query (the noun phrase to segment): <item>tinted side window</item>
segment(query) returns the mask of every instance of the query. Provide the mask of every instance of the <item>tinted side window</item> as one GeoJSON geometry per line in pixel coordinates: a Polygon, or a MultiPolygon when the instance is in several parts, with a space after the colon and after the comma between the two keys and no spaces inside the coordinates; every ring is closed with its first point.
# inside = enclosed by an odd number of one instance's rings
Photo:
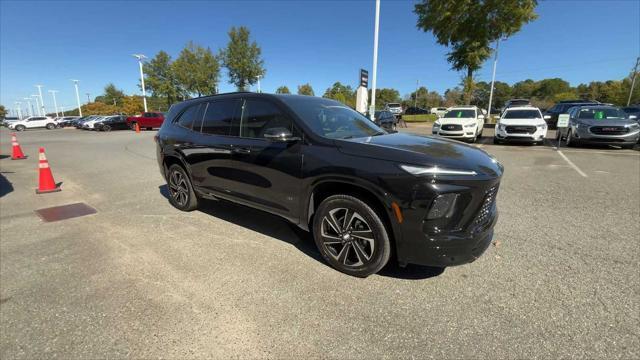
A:
{"type": "Polygon", "coordinates": [[[241,137],[256,138],[264,138],[264,134],[267,129],[278,128],[285,128],[293,132],[292,124],[291,120],[287,117],[272,103],[262,100],[250,99],[245,102],[242,115],[240,134],[241,137]]]}
{"type": "Polygon", "coordinates": [[[190,107],[185,110],[180,116],[177,122],[179,125],[188,129],[191,130],[196,119],[198,114],[199,114],[200,104],[198,104],[190,107]]]}
{"type": "Polygon", "coordinates": [[[203,119],[201,132],[216,135],[238,135],[231,132],[231,125],[234,118],[237,106],[237,100],[221,100],[208,103],[203,119]]]}

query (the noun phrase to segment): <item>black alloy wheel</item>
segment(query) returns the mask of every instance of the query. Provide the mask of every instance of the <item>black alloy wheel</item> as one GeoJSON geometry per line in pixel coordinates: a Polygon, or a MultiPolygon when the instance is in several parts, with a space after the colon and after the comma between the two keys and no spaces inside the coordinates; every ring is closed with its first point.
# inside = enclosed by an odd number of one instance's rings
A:
{"type": "Polygon", "coordinates": [[[167,178],[169,193],[169,200],[172,205],[178,209],[184,211],[192,211],[196,209],[198,205],[198,200],[193,189],[190,179],[187,173],[180,165],[175,164],[170,166],[167,174],[167,178]]]}
{"type": "Polygon", "coordinates": [[[354,197],[346,195],[335,195],[323,200],[314,216],[313,231],[316,244],[323,258],[334,268],[347,274],[360,277],[366,277],[377,272],[385,266],[389,259],[391,250],[390,243],[386,228],[378,214],[366,203],[354,197]]]}

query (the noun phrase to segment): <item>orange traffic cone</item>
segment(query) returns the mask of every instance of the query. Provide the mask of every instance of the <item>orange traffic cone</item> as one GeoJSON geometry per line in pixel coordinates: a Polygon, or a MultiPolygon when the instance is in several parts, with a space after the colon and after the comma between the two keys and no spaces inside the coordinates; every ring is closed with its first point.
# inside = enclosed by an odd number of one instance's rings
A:
{"type": "Polygon", "coordinates": [[[140,133],[140,128],[139,123],[136,123],[135,125],[135,129],[136,133],[140,133]]]}
{"type": "Polygon", "coordinates": [[[12,133],[12,155],[11,159],[14,160],[26,159],[27,158],[23,153],[19,144],[15,133],[12,133]]]}
{"type": "Polygon", "coordinates": [[[36,190],[37,194],[47,193],[61,191],[60,187],[56,185],[48,162],[45,155],[45,151],[43,147],[39,147],[39,186],[36,190]]]}

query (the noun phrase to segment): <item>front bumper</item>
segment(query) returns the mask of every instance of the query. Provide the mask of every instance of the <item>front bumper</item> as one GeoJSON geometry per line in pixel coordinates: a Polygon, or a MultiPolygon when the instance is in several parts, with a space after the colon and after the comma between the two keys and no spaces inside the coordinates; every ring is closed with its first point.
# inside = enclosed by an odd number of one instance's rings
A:
{"type": "Polygon", "coordinates": [[[495,138],[505,141],[533,142],[539,142],[544,141],[547,134],[547,128],[542,129],[538,127],[534,133],[510,133],[505,130],[507,129],[501,129],[498,125],[495,129],[495,138]]]}
{"type": "Polygon", "coordinates": [[[466,128],[463,127],[463,129],[458,131],[450,131],[438,129],[433,129],[431,134],[450,138],[459,139],[471,139],[475,137],[476,131],[476,127],[466,128]]]}
{"type": "Polygon", "coordinates": [[[620,135],[607,135],[593,134],[588,128],[580,127],[576,127],[574,132],[576,140],[582,143],[587,143],[609,145],[618,145],[633,144],[637,143],[640,137],[640,130],[630,131],[629,133],[620,135]]]}
{"type": "Polygon", "coordinates": [[[449,218],[428,219],[427,215],[433,203],[434,196],[421,200],[412,200],[408,207],[403,207],[404,220],[400,227],[401,239],[396,239],[398,258],[400,264],[414,264],[441,267],[460,265],[472,262],[481,256],[492,242],[494,230],[498,217],[496,201],[500,178],[495,178],[490,180],[476,181],[470,181],[466,183],[437,184],[436,186],[425,184],[421,186],[422,190],[414,188],[414,194],[426,193],[430,187],[438,189],[439,193],[455,192],[460,195],[454,206],[455,210],[449,218]]]}

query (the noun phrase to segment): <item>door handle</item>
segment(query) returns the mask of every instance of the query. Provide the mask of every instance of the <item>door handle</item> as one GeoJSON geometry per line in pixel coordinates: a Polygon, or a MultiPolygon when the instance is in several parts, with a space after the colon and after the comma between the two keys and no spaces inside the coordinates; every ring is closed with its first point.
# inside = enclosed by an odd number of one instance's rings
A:
{"type": "Polygon", "coordinates": [[[233,148],[232,151],[235,154],[250,154],[250,148],[244,147],[236,147],[238,148],[233,148]]]}

